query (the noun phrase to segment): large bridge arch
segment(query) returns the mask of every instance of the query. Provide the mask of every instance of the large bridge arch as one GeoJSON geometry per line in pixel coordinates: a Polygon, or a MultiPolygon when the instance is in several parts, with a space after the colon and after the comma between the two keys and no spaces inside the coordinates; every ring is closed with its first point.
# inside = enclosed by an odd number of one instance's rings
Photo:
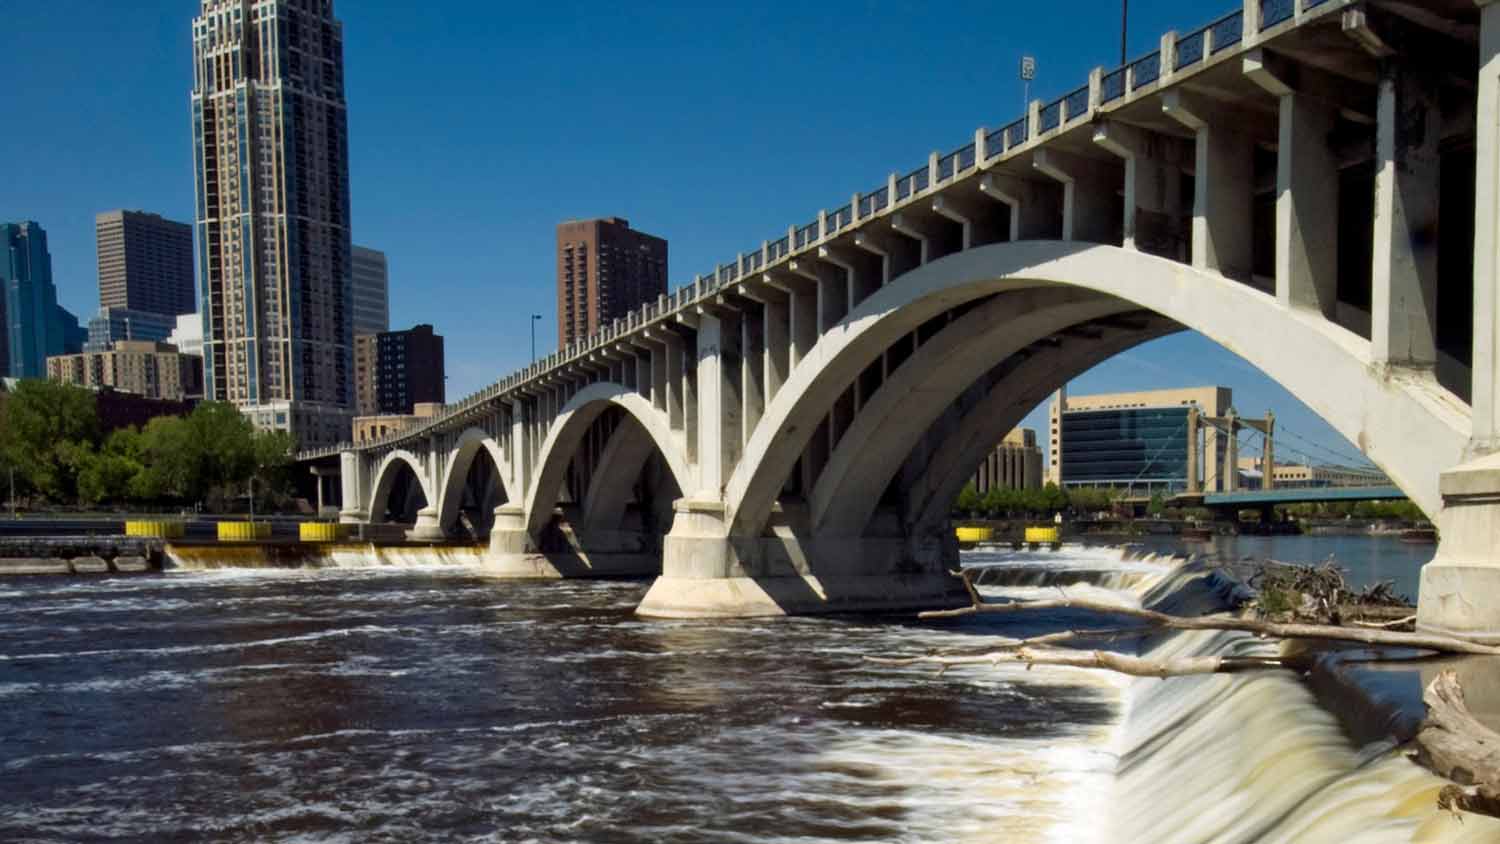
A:
{"type": "Polygon", "coordinates": [[[439,485],[440,495],[435,505],[439,514],[439,525],[445,530],[449,529],[458,517],[465,483],[474,462],[482,453],[487,454],[493,463],[496,473],[496,480],[507,500],[512,499],[510,485],[512,476],[508,460],[496,440],[486,432],[478,428],[471,427],[464,430],[454,442],[448,453],[446,461],[447,473],[439,485]]]}
{"type": "Polygon", "coordinates": [[[803,421],[827,414],[839,392],[894,341],[939,314],[981,297],[1039,287],[1059,286],[1101,293],[1196,330],[1253,364],[1320,415],[1392,477],[1424,511],[1435,515],[1441,507],[1436,467],[1459,463],[1470,435],[1469,408],[1428,374],[1402,370],[1383,370],[1375,364],[1369,342],[1313,313],[1280,307],[1275,297],[1220,275],[1133,250],[1078,242],[1029,241],[983,246],[956,253],[916,268],[873,293],[819,340],[767,408],[726,488],[726,516],[732,536],[756,536],[762,532],[780,489],[813,434],[803,421]]]}
{"type": "Polygon", "coordinates": [[[433,506],[436,498],[422,461],[412,452],[402,449],[398,449],[391,452],[384,457],[376,469],[369,513],[369,517],[372,522],[383,521],[389,502],[389,498],[398,476],[403,469],[410,469],[417,479],[428,507],[433,506]]]}
{"type": "MultiPolygon", "coordinates": [[[[629,436],[633,430],[645,434],[654,450],[659,451],[680,489],[692,489],[694,476],[681,436],[672,431],[666,415],[633,389],[619,384],[606,382],[591,384],[578,391],[564,405],[549,428],[538,452],[536,475],[525,500],[526,532],[533,537],[539,536],[551,517],[552,510],[558,498],[567,469],[590,426],[610,407],[620,407],[637,425],[618,433],[629,436]]],[[[635,449],[642,461],[651,454],[651,449],[635,449]]]]}

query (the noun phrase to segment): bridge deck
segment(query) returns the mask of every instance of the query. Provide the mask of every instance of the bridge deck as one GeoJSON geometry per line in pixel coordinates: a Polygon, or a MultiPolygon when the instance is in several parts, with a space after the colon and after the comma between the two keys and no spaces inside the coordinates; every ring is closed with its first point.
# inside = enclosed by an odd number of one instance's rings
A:
{"type": "Polygon", "coordinates": [[[657,324],[676,322],[677,316],[736,288],[743,279],[758,278],[772,268],[787,265],[879,219],[886,219],[917,202],[931,206],[934,198],[956,185],[981,178],[1012,160],[1058,144],[1065,151],[1086,133],[1084,147],[1093,147],[1093,125],[1102,115],[1129,115],[1137,125],[1160,125],[1164,131],[1172,131],[1156,100],[1165,91],[1195,78],[1204,86],[1243,76],[1238,59],[1260,46],[1355,7],[1355,0],[1245,0],[1240,7],[1195,30],[1164,35],[1160,48],[1115,69],[1098,69],[1084,85],[1051,102],[1035,101],[1025,114],[999,128],[978,128],[971,141],[947,153],[933,153],[928,161],[903,175],[893,174],[869,192],[857,193],[832,210],[821,211],[808,222],[792,227],[681,287],[576,343],[549,355],[483,389],[443,408],[438,415],[377,440],[314,449],[298,454],[298,461],[319,460],[346,450],[383,451],[462,424],[482,409],[532,392],[554,372],[596,361],[609,349],[657,324]]]}

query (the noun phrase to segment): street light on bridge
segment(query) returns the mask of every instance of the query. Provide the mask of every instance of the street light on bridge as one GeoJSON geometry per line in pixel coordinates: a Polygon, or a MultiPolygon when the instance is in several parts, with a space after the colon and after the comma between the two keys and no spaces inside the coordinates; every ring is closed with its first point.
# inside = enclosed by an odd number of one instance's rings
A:
{"type": "Polygon", "coordinates": [[[531,355],[529,360],[536,361],[535,340],[535,330],[536,322],[543,318],[541,314],[532,314],[530,320],[531,355]]]}

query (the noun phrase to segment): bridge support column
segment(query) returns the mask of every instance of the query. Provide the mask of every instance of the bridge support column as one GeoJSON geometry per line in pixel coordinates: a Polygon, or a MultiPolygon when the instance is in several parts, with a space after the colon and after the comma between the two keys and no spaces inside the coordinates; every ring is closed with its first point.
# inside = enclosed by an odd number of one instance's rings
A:
{"type": "MultiPolygon", "coordinates": [[[[1478,237],[1475,242],[1473,328],[1472,447],[1478,454],[1500,449],[1500,237],[1478,237]]],[[[1494,232],[1500,229],[1500,2],[1486,0],[1482,4],[1479,85],[1476,118],[1476,150],[1477,158],[1475,231],[1494,232]]]]}
{"type": "Polygon", "coordinates": [[[794,533],[790,527],[777,525],[758,537],[729,536],[724,509],[720,502],[679,500],[671,533],[666,537],[662,575],[654,583],[636,611],[642,616],[668,618],[730,618],[858,612],[905,611],[962,605],[967,601],[960,582],[947,571],[958,566],[957,540],[948,528],[923,534],[923,539],[859,537],[809,537],[794,533]]]}
{"type": "Polygon", "coordinates": [[[439,520],[439,512],[435,506],[428,505],[417,512],[417,521],[411,530],[406,532],[406,536],[409,541],[420,542],[436,542],[445,539],[446,535],[439,520]]]}
{"type": "Polygon", "coordinates": [[[542,555],[526,529],[525,508],[518,504],[506,503],[494,509],[494,522],[490,535],[490,544],[485,573],[491,576],[510,579],[558,579],[565,576],[542,555]]]}
{"type": "Polygon", "coordinates": [[[1441,538],[1436,558],[1422,569],[1419,594],[1417,628],[1490,644],[1500,644],[1500,453],[1482,457],[1443,473],[1439,484],[1444,506],[1437,520],[1441,538]]]}
{"type": "Polygon", "coordinates": [[[369,518],[366,494],[371,482],[365,469],[365,463],[360,453],[351,451],[341,452],[340,480],[342,487],[342,505],[339,516],[340,523],[364,525],[369,518]]]}

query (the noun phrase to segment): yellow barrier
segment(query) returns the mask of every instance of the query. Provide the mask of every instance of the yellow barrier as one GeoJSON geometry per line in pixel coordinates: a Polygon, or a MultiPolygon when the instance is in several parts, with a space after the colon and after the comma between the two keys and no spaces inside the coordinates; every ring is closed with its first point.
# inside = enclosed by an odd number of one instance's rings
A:
{"type": "Polygon", "coordinates": [[[249,542],[269,539],[271,535],[271,524],[262,522],[219,522],[217,528],[218,541],[241,542],[249,542]]]}
{"type": "Polygon", "coordinates": [[[994,532],[992,528],[984,527],[959,527],[956,530],[957,540],[962,543],[971,543],[988,542],[993,540],[994,532]]]}
{"type": "Polygon", "coordinates": [[[299,525],[299,537],[302,542],[317,543],[339,542],[347,536],[347,526],[339,523],[315,522],[304,522],[299,525]]]}
{"type": "Polygon", "coordinates": [[[182,539],[185,534],[185,523],[180,520],[127,520],[125,524],[125,535],[131,537],[170,539],[182,539]]]}
{"type": "Polygon", "coordinates": [[[1061,532],[1059,528],[1054,526],[1038,527],[1028,526],[1025,530],[1025,542],[1029,544],[1054,544],[1061,541],[1061,532]]]}

